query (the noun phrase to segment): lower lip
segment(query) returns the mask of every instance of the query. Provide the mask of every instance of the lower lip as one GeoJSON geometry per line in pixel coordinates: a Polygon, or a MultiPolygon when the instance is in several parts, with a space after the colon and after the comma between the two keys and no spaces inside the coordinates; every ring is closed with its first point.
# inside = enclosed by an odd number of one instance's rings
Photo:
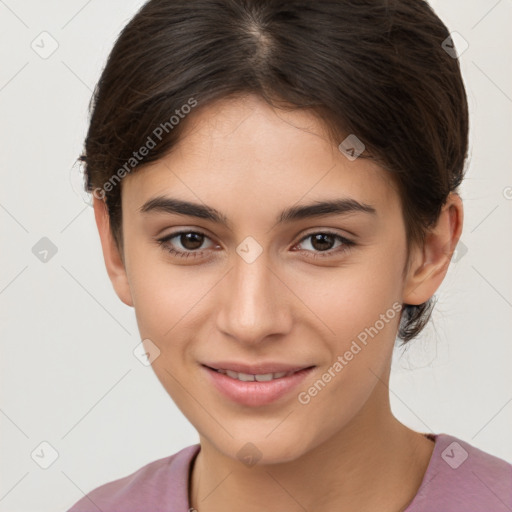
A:
{"type": "Polygon", "coordinates": [[[299,371],[291,375],[265,382],[253,381],[246,382],[235,379],[202,365],[217,390],[230,399],[240,404],[253,407],[267,405],[288,394],[302,382],[314,369],[314,367],[307,368],[299,371]]]}

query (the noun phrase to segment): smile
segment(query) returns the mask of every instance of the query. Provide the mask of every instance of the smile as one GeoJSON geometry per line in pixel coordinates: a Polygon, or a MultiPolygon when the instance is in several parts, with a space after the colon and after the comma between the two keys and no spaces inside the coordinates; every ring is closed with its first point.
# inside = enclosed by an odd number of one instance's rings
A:
{"type": "Polygon", "coordinates": [[[256,381],[261,382],[265,382],[293,375],[297,371],[283,372],[270,373],[262,374],[256,374],[241,373],[230,370],[217,369],[216,372],[226,375],[231,378],[236,379],[240,381],[247,382],[256,381]]]}
{"type": "Polygon", "coordinates": [[[204,374],[209,382],[213,385],[213,389],[226,399],[244,406],[257,407],[269,405],[280,400],[291,399],[293,390],[302,385],[305,378],[311,374],[317,368],[313,366],[285,371],[254,374],[219,368],[213,368],[206,365],[201,365],[204,374]]]}

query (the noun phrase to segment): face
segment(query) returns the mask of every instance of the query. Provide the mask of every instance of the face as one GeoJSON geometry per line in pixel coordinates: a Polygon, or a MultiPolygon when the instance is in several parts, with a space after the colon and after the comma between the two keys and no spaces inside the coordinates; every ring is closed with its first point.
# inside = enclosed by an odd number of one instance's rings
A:
{"type": "Polygon", "coordinates": [[[406,240],[399,196],[388,175],[368,159],[349,160],[328,138],[321,123],[312,113],[276,111],[260,99],[250,96],[216,103],[192,113],[183,136],[171,154],[125,178],[122,187],[124,254],[129,295],[121,298],[134,307],[141,336],[151,354],[156,345],[160,355],[151,363],[162,385],[202,437],[232,459],[247,442],[255,445],[266,462],[293,460],[347,427],[370,399],[379,379],[386,376],[399,322],[399,306],[403,301],[406,240]],[[277,363],[298,369],[311,369],[268,382],[240,382],[205,367],[221,363],[260,364],[277,363]],[[343,201],[339,209],[325,208],[321,214],[303,208],[321,202],[343,201]],[[179,200],[210,211],[209,215],[189,209],[179,214],[179,200]],[[164,201],[149,203],[157,197],[164,201]]]}

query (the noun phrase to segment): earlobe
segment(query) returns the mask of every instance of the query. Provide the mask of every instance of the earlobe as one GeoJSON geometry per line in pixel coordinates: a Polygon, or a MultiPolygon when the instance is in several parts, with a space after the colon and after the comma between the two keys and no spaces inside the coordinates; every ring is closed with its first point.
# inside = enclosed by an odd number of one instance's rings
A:
{"type": "Polygon", "coordinates": [[[129,306],[133,306],[133,302],[126,269],[117,246],[111,232],[109,215],[106,203],[102,200],[94,196],[94,208],[95,218],[101,242],[106,269],[115,291],[122,302],[129,306]]]}
{"type": "Polygon", "coordinates": [[[462,202],[458,194],[451,192],[442,209],[435,226],[426,234],[425,241],[422,248],[416,247],[411,255],[412,261],[405,281],[403,302],[407,304],[416,305],[422,304],[432,297],[441,284],[447,272],[453,253],[462,233],[463,219],[463,209],[462,202]]]}

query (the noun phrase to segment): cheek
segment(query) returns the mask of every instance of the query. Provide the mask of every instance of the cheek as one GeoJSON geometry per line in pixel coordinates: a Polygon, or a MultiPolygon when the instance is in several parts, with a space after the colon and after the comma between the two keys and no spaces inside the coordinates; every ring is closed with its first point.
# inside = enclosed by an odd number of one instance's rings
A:
{"type": "Polygon", "coordinates": [[[341,298],[337,300],[336,311],[332,311],[335,322],[333,328],[341,342],[340,351],[347,342],[358,339],[362,343],[370,337],[378,337],[383,350],[390,341],[394,340],[395,334],[398,324],[397,308],[400,303],[399,294],[395,291],[396,283],[388,282],[384,279],[379,283],[377,278],[366,282],[360,282],[341,298]]]}
{"type": "Polygon", "coordinates": [[[390,253],[390,257],[386,257],[384,251],[379,251],[379,255],[374,254],[370,258],[343,269],[337,269],[326,279],[317,278],[303,284],[302,293],[308,291],[308,305],[316,314],[320,321],[316,323],[324,334],[328,354],[320,378],[322,382],[308,382],[316,388],[311,390],[316,404],[312,407],[329,408],[333,403],[345,405],[334,415],[338,421],[344,422],[342,416],[348,418],[364,402],[371,392],[378,379],[376,375],[382,378],[389,364],[399,323],[401,307],[401,267],[396,255],[390,253]]]}
{"type": "Polygon", "coordinates": [[[160,350],[159,356],[152,362],[153,371],[164,388],[185,416],[194,417],[197,413],[187,391],[190,387],[190,379],[187,373],[190,361],[185,361],[188,357],[190,341],[201,335],[196,328],[205,320],[198,317],[200,306],[207,297],[212,285],[204,279],[194,279],[190,272],[161,262],[144,265],[141,259],[138,263],[134,257],[132,263],[131,285],[138,328],[142,339],[150,339],[160,350]]]}
{"type": "MultiPolygon", "coordinates": [[[[191,317],[199,311],[197,307],[215,284],[208,279],[198,277],[198,268],[194,266],[178,266],[166,261],[164,251],[159,249],[136,249],[130,254],[129,269],[129,278],[136,316],[141,336],[155,339],[159,345],[165,345],[170,340],[175,340],[178,331],[183,335],[183,328],[187,326],[191,317]]],[[[201,276],[206,277],[204,271],[201,276]]]]}
{"type": "Polygon", "coordinates": [[[343,268],[323,269],[307,277],[293,280],[297,294],[315,314],[320,331],[333,341],[334,348],[338,351],[343,351],[346,346],[361,333],[375,324],[384,337],[394,337],[394,330],[398,325],[397,303],[401,301],[401,268],[397,262],[396,256],[387,258],[381,252],[343,268]],[[383,314],[384,325],[380,321],[383,314]]]}
{"type": "Polygon", "coordinates": [[[301,437],[313,439],[327,438],[353,419],[379,385],[379,379],[384,380],[394,345],[401,307],[394,290],[396,283],[390,283],[387,277],[378,282],[374,279],[359,280],[354,276],[344,281],[344,285],[339,281],[331,283],[317,299],[318,314],[334,333],[326,334],[325,338],[328,349],[328,355],[323,366],[315,377],[304,384],[299,391],[301,395],[297,397],[299,410],[308,417],[327,418],[320,425],[316,422],[306,421],[302,424],[301,437]]]}

